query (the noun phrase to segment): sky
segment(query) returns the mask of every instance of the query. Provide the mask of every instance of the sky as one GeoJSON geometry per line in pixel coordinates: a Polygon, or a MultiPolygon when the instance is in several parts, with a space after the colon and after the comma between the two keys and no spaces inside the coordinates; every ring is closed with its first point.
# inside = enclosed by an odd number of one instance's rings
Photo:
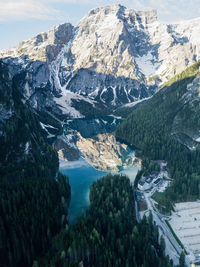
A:
{"type": "Polygon", "coordinates": [[[97,7],[115,4],[120,4],[128,8],[131,8],[135,10],[140,10],[157,9],[159,21],[172,22],[200,17],[200,0],[114,0],[68,0],[0,0],[0,49],[5,49],[17,45],[20,41],[29,39],[31,37],[41,32],[47,31],[54,26],[68,21],[74,25],[90,10],[97,7]]]}

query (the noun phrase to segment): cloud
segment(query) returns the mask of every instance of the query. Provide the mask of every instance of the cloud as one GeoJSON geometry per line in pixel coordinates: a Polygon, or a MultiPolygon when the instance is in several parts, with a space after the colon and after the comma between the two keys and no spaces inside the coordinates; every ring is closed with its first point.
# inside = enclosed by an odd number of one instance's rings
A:
{"type": "MultiPolygon", "coordinates": [[[[80,0],[82,1],[76,0],[48,0],[48,2],[57,3],[65,3],[80,4],[80,5],[87,4],[94,4],[92,3],[96,4],[101,2],[103,1],[98,0],[100,1],[96,0],[92,1],[93,0],[80,0]]],[[[109,2],[114,2],[110,0],[107,1],[109,5],[109,2]]]]}
{"type": "Polygon", "coordinates": [[[48,2],[55,3],[65,3],[81,5],[96,5],[96,7],[100,6],[116,4],[121,3],[123,4],[124,1],[124,6],[128,1],[124,0],[126,1],[116,0],[80,0],[82,1],[78,0],[47,0],[48,2]]]}
{"type": "Polygon", "coordinates": [[[157,9],[159,14],[162,19],[162,20],[173,21],[195,18],[200,16],[200,14],[199,10],[200,4],[199,0],[179,0],[178,2],[173,0],[150,0],[146,1],[144,0],[145,2],[149,2],[152,7],[157,9]]]}
{"type": "Polygon", "coordinates": [[[141,10],[156,9],[158,12],[159,20],[166,21],[174,21],[193,18],[198,17],[200,16],[200,1],[198,0],[181,0],[177,1],[171,0],[121,0],[120,3],[121,4],[129,8],[132,8],[136,10],[141,10]]]}
{"type": "Polygon", "coordinates": [[[40,2],[33,0],[4,0],[0,0],[0,21],[15,20],[20,20],[33,18],[34,19],[52,19],[56,17],[54,16],[59,16],[59,12],[55,9],[49,7],[40,2]]]}
{"type": "Polygon", "coordinates": [[[67,16],[71,20],[75,16],[79,19],[81,18],[79,14],[82,16],[82,12],[78,9],[82,9],[86,11],[85,14],[90,8],[101,6],[115,4],[120,4],[132,9],[139,10],[145,10],[154,8],[158,10],[159,19],[167,21],[174,20],[186,19],[200,16],[200,4],[199,0],[179,0],[178,2],[173,0],[0,0],[0,21],[9,21],[30,19],[49,20],[55,20],[60,21],[66,18],[66,12],[69,12],[68,8],[72,5],[77,6],[77,12],[72,11],[73,14],[67,16]],[[62,8],[60,9],[60,4],[62,4],[62,8]],[[63,8],[64,4],[66,7],[63,8]]]}

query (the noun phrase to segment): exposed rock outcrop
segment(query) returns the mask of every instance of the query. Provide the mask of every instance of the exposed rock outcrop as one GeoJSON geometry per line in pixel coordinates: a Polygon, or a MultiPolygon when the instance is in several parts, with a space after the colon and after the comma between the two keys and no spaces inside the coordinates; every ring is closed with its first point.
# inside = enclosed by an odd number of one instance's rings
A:
{"type": "Polygon", "coordinates": [[[128,9],[120,5],[113,5],[91,10],[75,27],[68,23],[57,26],[46,33],[42,33],[26,41],[21,42],[17,47],[0,52],[0,57],[9,64],[10,71],[13,75],[26,70],[27,74],[25,80],[21,85],[21,90],[26,100],[30,102],[33,107],[40,110],[50,110],[55,114],[62,114],[72,117],[80,117],[94,115],[101,113],[111,114],[115,108],[128,103],[151,96],[161,83],[183,70],[187,66],[197,61],[200,57],[200,18],[173,24],[168,24],[157,21],[157,15],[155,10],[137,12],[132,9],[128,9]]]}
{"type": "Polygon", "coordinates": [[[138,161],[135,157],[133,152],[129,149],[127,145],[117,142],[113,134],[100,134],[95,137],[86,139],[79,135],[79,139],[76,144],[79,149],[82,153],[83,157],[95,168],[101,170],[113,172],[117,172],[120,170],[131,166],[138,161]]]}

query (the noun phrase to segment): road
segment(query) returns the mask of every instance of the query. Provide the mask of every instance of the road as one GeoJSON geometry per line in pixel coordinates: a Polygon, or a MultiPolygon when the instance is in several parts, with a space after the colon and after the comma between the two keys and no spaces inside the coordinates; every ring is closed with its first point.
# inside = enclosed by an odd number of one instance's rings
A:
{"type": "Polygon", "coordinates": [[[138,209],[138,205],[136,199],[135,202],[135,207],[136,219],[138,223],[140,220],[138,209]]]}
{"type": "MultiPolygon", "coordinates": [[[[177,266],[179,263],[179,258],[182,251],[182,249],[174,237],[166,224],[164,220],[165,218],[165,216],[161,215],[157,210],[154,205],[151,199],[152,193],[154,193],[152,189],[152,192],[148,193],[144,193],[145,199],[147,203],[148,209],[148,210],[152,212],[154,222],[155,222],[159,229],[159,234],[163,236],[165,240],[166,246],[166,253],[173,261],[175,266],[177,266]]],[[[186,256],[186,265],[190,267],[190,263],[188,258],[186,256]]]]}

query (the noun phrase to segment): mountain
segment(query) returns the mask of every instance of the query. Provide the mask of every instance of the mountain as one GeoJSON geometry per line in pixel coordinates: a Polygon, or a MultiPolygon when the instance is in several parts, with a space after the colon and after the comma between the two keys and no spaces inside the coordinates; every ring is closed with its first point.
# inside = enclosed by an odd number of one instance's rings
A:
{"type": "Polygon", "coordinates": [[[21,81],[20,88],[25,100],[29,102],[31,106],[39,111],[53,114],[60,119],[71,117],[75,118],[79,117],[111,114],[117,108],[129,103],[151,96],[161,84],[199,59],[200,41],[200,18],[173,24],[168,24],[157,21],[157,14],[155,10],[137,12],[132,9],[128,9],[120,5],[114,5],[91,10],[74,28],[69,22],[55,27],[48,32],[39,34],[29,40],[21,42],[17,47],[0,52],[0,58],[9,65],[9,70],[12,75],[26,71],[26,77],[21,81]]]}
{"type": "Polygon", "coordinates": [[[150,214],[148,224],[145,217],[141,223],[135,222],[134,191],[127,177],[109,175],[92,186],[90,198],[91,204],[89,210],[71,228],[67,224],[67,213],[70,197],[70,188],[68,179],[58,172],[58,156],[54,148],[64,157],[71,160],[80,157],[80,150],[88,160],[95,161],[105,169],[105,161],[116,168],[118,164],[128,165],[134,158],[123,158],[129,152],[127,146],[117,143],[114,137],[105,133],[113,131],[121,118],[114,116],[104,116],[119,112],[125,113],[128,107],[134,108],[133,112],[117,129],[116,136],[139,147],[138,153],[142,159],[142,170],[139,174],[149,171],[148,167],[156,160],[162,159],[167,161],[170,173],[174,179],[171,187],[166,190],[162,207],[169,201],[195,200],[200,196],[200,148],[199,91],[200,85],[199,62],[191,66],[181,73],[181,71],[199,59],[199,19],[172,24],[158,22],[156,11],[136,12],[119,5],[93,9],[75,27],[68,23],[63,24],[21,43],[16,47],[0,53],[0,215],[0,266],[79,266],[83,265],[94,266],[121,265],[173,266],[168,257],[164,257],[165,244],[158,237],[158,228],[154,225],[150,214]],[[163,85],[166,80],[178,73],[179,74],[163,85]],[[162,88],[152,95],[162,84],[162,88]],[[103,134],[95,137],[99,133],[103,134]]]}
{"type": "Polygon", "coordinates": [[[166,190],[166,202],[170,200],[175,201],[193,200],[199,198],[200,192],[199,184],[200,180],[200,168],[199,164],[200,156],[200,97],[199,93],[200,83],[200,61],[189,67],[184,71],[171,79],[150,99],[139,106],[118,126],[116,134],[117,137],[137,146],[141,148],[140,155],[143,159],[143,171],[148,169],[149,160],[165,160],[167,161],[171,176],[174,180],[171,187],[166,190]]]}
{"type": "MultiPolygon", "coordinates": [[[[199,118],[200,112],[199,106],[200,102],[199,86],[200,88],[200,73],[199,71],[200,61],[194,65],[193,65],[174,77],[166,83],[164,85],[153,97],[147,100],[133,111],[123,123],[118,128],[119,137],[121,137],[121,131],[124,131],[123,135],[127,133],[125,127],[129,127],[135,120],[139,123],[132,126],[132,130],[144,136],[146,135],[157,136],[163,132],[187,147],[191,150],[199,147],[200,135],[200,122],[199,118]]],[[[143,139],[137,140],[137,136],[128,136],[128,132],[124,137],[128,138],[130,142],[136,143],[140,147],[144,148],[146,144],[143,139]]]]}
{"type": "Polygon", "coordinates": [[[22,78],[22,74],[17,74],[12,78],[8,70],[8,66],[4,63],[0,61],[0,105],[1,109],[0,120],[0,142],[1,146],[0,167],[1,180],[5,178],[7,179],[15,180],[27,177],[35,177],[50,176],[55,177],[58,167],[58,161],[57,154],[47,142],[47,133],[42,128],[38,116],[32,108],[25,100],[19,89],[19,84],[22,78]],[[51,164],[53,160],[54,164],[51,164]]]}
{"type": "Polygon", "coordinates": [[[35,111],[25,100],[20,91],[20,84],[26,73],[16,74],[14,77],[9,73],[8,66],[0,60],[0,146],[1,150],[0,157],[0,266],[32,266],[35,259],[42,256],[46,253],[53,238],[62,228],[67,222],[67,211],[70,198],[70,188],[68,179],[58,172],[59,163],[57,153],[48,142],[48,133],[42,128],[39,116],[35,111]]]}

